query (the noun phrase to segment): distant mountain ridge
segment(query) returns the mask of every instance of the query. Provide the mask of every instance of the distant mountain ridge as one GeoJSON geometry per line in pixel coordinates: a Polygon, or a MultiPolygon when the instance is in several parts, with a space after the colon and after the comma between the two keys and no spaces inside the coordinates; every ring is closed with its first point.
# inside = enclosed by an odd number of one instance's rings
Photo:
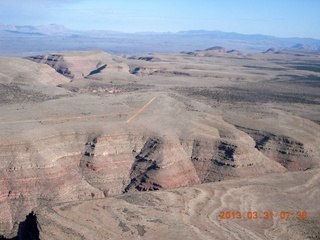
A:
{"type": "Polygon", "coordinates": [[[123,33],[123,32],[100,30],[91,30],[87,31],[71,30],[64,26],[55,24],[36,26],[17,26],[0,24],[0,39],[2,46],[0,44],[0,55],[9,56],[23,56],[58,51],[81,50],[88,50],[97,49],[107,51],[114,54],[130,54],[156,52],[163,53],[169,53],[185,51],[192,51],[198,49],[206,49],[215,46],[221,46],[228,49],[235,49],[241,51],[263,52],[271,48],[282,50],[315,51],[320,52],[320,40],[311,38],[299,38],[295,37],[289,38],[281,38],[267,35],[255,34],[242,34],[233,32],[213,31],[198,30],[182,31],[174,33],[170,32],[161,33],[157,32],[123,33]],[[23,40],[24,46],[20,45],[23,40]]]}
{"type": "Polygon", "coordinates": [[[71,30],[62,25],[53,24],[47,25],[34,26],[30,25],[19,26],[7,25],[0,24],[0,30],[3,31],[9,31],[19,33],[39,34],[47,35],[58,34],[68,34],[73,31],[71,30]]]}

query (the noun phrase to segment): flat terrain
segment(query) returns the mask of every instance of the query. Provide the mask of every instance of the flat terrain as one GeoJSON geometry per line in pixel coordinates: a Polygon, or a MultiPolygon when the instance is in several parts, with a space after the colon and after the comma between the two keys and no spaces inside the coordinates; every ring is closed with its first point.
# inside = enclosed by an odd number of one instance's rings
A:
{"type": "Polygon", "coordinates": [[[154,54],[119,57],[101,51],[56,53],[25,58],[0,58],[0,217],[0,234],[8,238],[16,236],[17,232],[26,239],[39,235],[41,239],[130,239],[134,238],[155,239],[186,239],[318,239],[320,217],[318,188],[320,161],[320,75],[319,54],[295,52],[244,53],[216,47],[207,50],[172,54],[154,54]],[[246,212],[274,212],[274,219],[218,219],[221,211],[246,212]],[[287,219],[280,219],[279,214],[283,211],[294,213],[287,219]],[[307,212],[308,219],[296,219],[297,212],[307,212]]]}

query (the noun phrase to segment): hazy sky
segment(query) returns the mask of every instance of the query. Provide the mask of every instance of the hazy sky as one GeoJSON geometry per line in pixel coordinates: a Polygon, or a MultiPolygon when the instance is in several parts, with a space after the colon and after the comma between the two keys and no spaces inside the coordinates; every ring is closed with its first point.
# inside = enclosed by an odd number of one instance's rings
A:
{"type": "Polygon", "coordinates": [[[320,39],[320,0],[134,0],[29,0],[0,0],[0,23],[16,25],[41,25],[54,23],[63,25],[71,29],[84,30],[94,29],[99,30],[112,30],[126,32],[142,32],[146,31],[161,32],[174,32],[188,30],[217,30],[250,34],[264,34],[282,37],[311,37],[320,39]]]}

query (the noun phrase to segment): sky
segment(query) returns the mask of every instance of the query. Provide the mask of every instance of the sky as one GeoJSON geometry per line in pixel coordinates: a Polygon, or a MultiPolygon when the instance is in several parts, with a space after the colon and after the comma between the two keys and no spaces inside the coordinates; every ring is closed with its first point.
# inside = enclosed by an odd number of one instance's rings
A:
{"type": "Polygon", "coordinates": [[[106,30],[126,32],[174,32],[192,30],[218,30],[228,32],[234,32],[246,34],[262,34],[280,37],[308,37],[320,39],[320,0],[112,0],[12,0],[8,1],[0,0],[0,23],[7,25],[39,25],[56,24],[63,25],[70,29],[79,30],[106,30]]]}

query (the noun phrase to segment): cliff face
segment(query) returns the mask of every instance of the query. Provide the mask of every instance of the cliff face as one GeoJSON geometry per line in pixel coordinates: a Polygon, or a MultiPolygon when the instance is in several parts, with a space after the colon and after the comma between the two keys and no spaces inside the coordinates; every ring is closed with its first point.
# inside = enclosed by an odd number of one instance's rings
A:
{"type": "MultiPolygon", "coordinates": [[[[87,200],[134,191],[148,191],[171,188],[206,182],[210,182],[244,176],[253,176],[273,172],[281,172],[286,170],[282,166],[265,157],[254,148],[252,139],[250,144],[242,143],[238,140],[229,141],[216,139],[194,140],[170,137],[127,134],[119,135],[104,135],[91,133],[92,134],[62,134],[35,140],[31,143],[11,144],[2,143],[0,147],[1,174],[0,205],[2,214],[1,223],[1,232],[16,231],[19,222],[35,207],[50,202],[64,202],[80,200],[87,200]]],[[[245,136],[249,141],[251,137],[245,136]]]]}
{"type": "Polygon", "coordinates": [[[77,170],[79,163],[79,157],[81,154],[82,143],[81,138],[71,135],[48,137],[44,139],[39,139],[31,143],[13,143],[11,144],[1,143],[1,160],[2,164],[1,173],[1,208],[6,214],[2,214],[2,222],[1,226],[7,225],[13,228],[12,224],[16,224],[18,219],[25,218],[26,212],[30,212],[34,207],[48,201],[58,200],[69,201],[81,199],[85,199],[92,193],[99,195],[99,191],[96,190],[80,177],[77,170]]]}
{"type": "Polygon", "coordinates": [[[281,134],[277,135],[273,133],[261,131],[256,130],[247,128],[243,128],[239,128],[246,132],[251,136],[252,136],[256,143],[255,147],[267,157],[274,160],[278,162],[286,168],[291,171],[303,171],[319,167],[319,165],[317,149],[310,145],[302,142],[291,137],[282,135],[281,134]]]}
{"type": "Polygon", "coordinates": [[[101,51],[91,51],[93,52],[61,53],[35,56],[26,58],[35,62],[49,65],[59,73],[71,79],[77,79],[92,76],[101,72],[101,71],[114,72],[124,72],[129,73],[129,66],[117,60],[117,57],[111,55],[105,52],[101,51]]]}
{"type": "Polygon", "coordinates": [[[218,139],[220,140],[208,142],[208,140],[204,141],[194,141],[192,151],[191,159],[202,182],[211,182],[224,180],[238,177],[257,176],[273,172],[278,172],[285,171],[285,169],[275,162],[269,159],[251,146],[237,141],[229,141],[218,139]]]}

